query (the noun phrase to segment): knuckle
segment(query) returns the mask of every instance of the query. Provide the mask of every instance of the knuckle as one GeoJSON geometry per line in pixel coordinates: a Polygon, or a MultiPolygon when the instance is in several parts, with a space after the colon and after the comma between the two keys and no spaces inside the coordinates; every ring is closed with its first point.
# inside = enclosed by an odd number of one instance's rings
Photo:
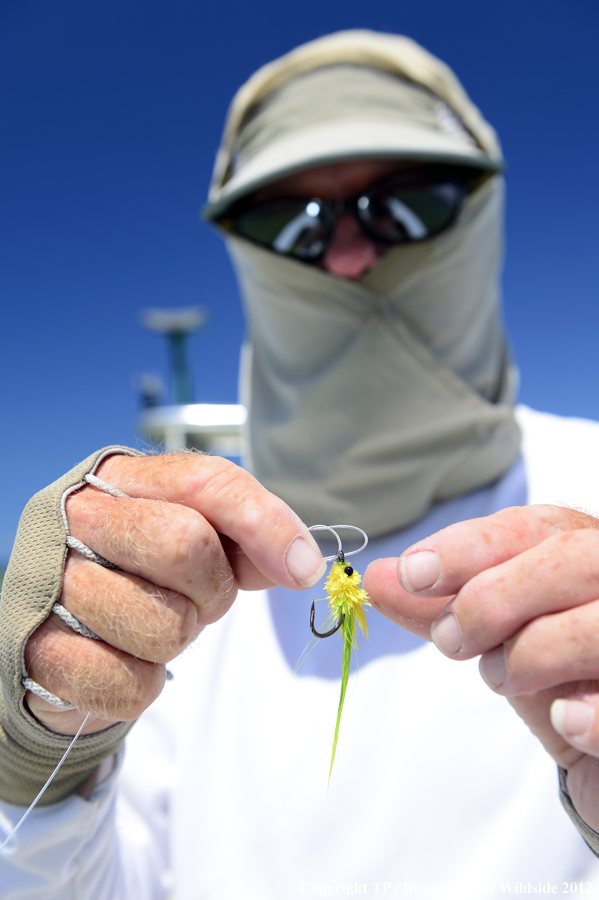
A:
{"type": "Polygon", "coordinates": [[[247,471],[231,461],[221,457],[211,456],[196,457],[190,457],[193,464],[189,477],[188,485],[190,494],[195,495],[208,491],[214,494],[229,490],[231,486],[251,483],[255,481],[254,477],[247,471]]]}
{"type": "Polygon", "coordinates": [[[152,500],[135,499],[116,501],[121,504],[118,516],[106,516],[102,525],[102,547],[91,547],[127,569],[139,572],[149,569],[162,569],[182,566],[191,555],[198,552],[210,539],[210,529],[199,514],[185,507],[152,500]]]}
{"type": "Polygon", "coordinates": [[[561,532],[554,537],[551,543],[555,543],[559,548],[570,548],[574,549],[581,548],[595,548],[599,548],[599,531],[589,528],[581,528],[565,532],[561,532]]]}
{"type": "Polygon", "coordinates": [[[511,614],[503,599],[503,593],[504,579],[497,570],[492,569],[481,573],[473,578],[459,593],[454,601],[450,604],[457,615],[464,633],[470,642],[475,643],[480,640],[484,642],[488,641],[490,636],[502,631],[506,618],[511,614]]]}
{"type": "Polygon", "coordinates": [[[166,676],[164,666],[154,663],[130,657],[122,661],[115,672],[113,694],[114,711],[111,715],[125,721],[135,719],[151,705],[161,692],[164,685],[166,676]]]}
{"type": "Polygon", "coordinates": [[[144,608],[132,614],[125,608],[122,618],[110,623],[120,647],[125,645],[131,655],[156,663],[166,663],[174,658],[197,637],[199,630],[197,609],[190,599],[176,592],[153,588],[146,593],[146,603],[144,608]]]}
{"type": "Polygon", "coordinates": [[[197,558],[203,560],[215,552],[215,534],[212,529],[199,514],[187,509],[181,508],[183,514],[177,515],[172,525],[172,530],[168,548],[171,565],[179,567],[193,561],[197,558]]]}
{"type": "Polygon", "coordinates": [[[235,599],[237,589],[233,574],[229,573],[221,577],[218,582],[214,591],[203,601],[199,603],[198,622],[201,627],[211,624],[217,621],[225,614],[232,604],[235,599]]]}
{"type": "Polygon", "coordinates": [[[126,475],[140,466],[147,468],[153,457],[133,457],[121,454],[115,453],[103,459],[98,468],[96,474],[101,474],[103,480],[112,483],[112,479],[119,480],[128,476],[126,475]]]}
{"type": "Polygon", "coordinates": [[[60,662],[63,655],[65,634],[60,622],[53,615],[41,624],[29,637],[24,648],[24,660],[27,671],[36,681],[51,676],[55,668],[60,662]]]}
{"type": "Polygon", "coordinates": [[[491,518],[499,522],[508,531],[512,532],[528,546],[533,546],[552,536],[571,531],[575,528],[586,527],[581,525],[580,515],[578,511],[550,504],[537,504],[528,506],[509,507],[494,514],[491,518]]]}
{"type": "Polygon", "coordinates": [[[533,542],[539,526],[538,514],[532,515],[531,510],[538,510],[538,507],[511,506],[499,511],[488,517],[489,522],[493,527],[493,531],[498,530],[500,536],[520,540],[526,544],[533,542]]]}
{"type": "Polygon", "coordinates": [[[210,478],[204,485],[201,492],[203,496],[209,497],[211,502],[223,509],[228,509],[235,512],[236,518],[243,516],[246,507],[252,496],[259,492],[260,487],[253,477],[243,470],[223,469],[212,474],[210,478]]]}
{"type": "Polygon", "coordinates": [[[259,527],[267,517],[270,525],[271,518],[281,517],[285,511],[288,515],[294,515],[282,500],[269,492],[255,477],[245,470],[228,461],[223,461],[230,464],[223,466],[219,466],[206,477],[196,486],[196,494],[202,494],[222,510],[226,510],[235,515],[235,524],[243,530],[259,527]]]}
{"type": "MultiPolygon", "coordinates": [[[[598,650],[597,627],[599,616],[599,610],[593,610],[594,616],[590,617],[591,608],[587,608],[583,606],[574,608],[561,615],[559,634],[560,646],[560,655],[568,665],[569,660],[576,671],[578,666],[585,666],[589,662],[596,663],[598,650]]],[[[548,640],[552,637],[551,622],[547,622],[548,640]]]]}
{"type": "Polygon", "coordinates": [[[218,612],[224,605],[229,606],[236,594],[235,576],[216,532],[202,520],[200,515],[188,520],[185,526],[178,531],[170,552],[170,565],[180,573],[179,584],[181,588],[204,613],[218,612]]]}
{"type": "Polygon", "coordinates": [[[62,587],[60,599],[62,603],[64,597],[78,596],[84,600],[93,596],[98,581],[102,576],[103,570],[99,573],[99,567],[75,551],[69,549],[67,555],[62,582],[62,587]]]}
{"type": "Polygon", "coordinates": [[[589,528],[584,528],[573,531],[562,532],[555,536],[547,543],[543,561],[549,575],[562,571],[567,575],[572,572],[577,577],[573,581],[570,590],[575,592],[576,584],[581,583],[581,578],[591,583],[599,583],[599,531],[589,528]]]}
{"type": "Polygon", "coordinates": [[[163,500],[177,496],[177,502],[186,503],[195,495],[204,491],[212,478],[228,471],[244,473],[242,469],[229,460],[219,457],[208,456],[198,452],[180,452],[136,458],[111,457],[104,461],[98,470],[104,479],[132,496],[163,500]]]}
{"type": "Polygon", "coordinates": [[[578,530],[572,533],[576,542],[580,545],[584,552],[592,553],[594,558],[599,558],[599,532],[596,527],[589,527],[578,530]]]}
{"type": "Polygon", "coordinates": [[[165,671],[162,665],[135,658],[106,644],[99,644],[72,632],[66,633],[61,623],[49,619],[33,633],[25,648],[25,664],[30,677],[56,695],[75,704],[80,710],[92,713],[102,719],[131,720],[138,717],[159,695],[165,680],[165,671]]]}
{"type": "Polygon", "coordinates": [[[85,529],[89,528],[98,517],[103,515],[108,505],[107,501],[116,499],[90,486],[85,486],[67,497],[65,508],[69,525],[72,530],[85,529]]]}
{"type": "Polygon", "coordinates": [[[69,671],[68,675],[69,691],[76,699],[71,701],[83,710],[90,711],[100,718],[126,721],[135,719],[155,700],[161,691],[165,680],[164,668],[157,664],[138,659],[110,648],[108,652],[98,652],[69,671]]]}
{"type": "Polygon", "coordinates": [[[197,637],[201,628],[198,622],[198,607],[185,593],[156,585],[140,577],[126,573],[110,572],[84,559],[83,563],[75,562],[64,582],[61,602],[66,609],[109,644],[135,657],[152,662],[167,662],[176,656],[197,637]]]}

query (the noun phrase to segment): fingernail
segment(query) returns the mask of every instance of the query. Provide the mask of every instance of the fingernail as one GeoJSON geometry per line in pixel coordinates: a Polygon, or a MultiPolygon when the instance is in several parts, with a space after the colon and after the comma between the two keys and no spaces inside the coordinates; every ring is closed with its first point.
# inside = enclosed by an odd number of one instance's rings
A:
{"type": "Polygon", "coordinates": [[[440,563],[437,552],[425,550],[409,555],[400,557],[400,569],[402,582],[405,589],[410,592],[414,592],[432,587],[440,576],[440,563]]]}
{"type": "Polygon", "coordinates": [[[503,645],[486,653],[481,659],[479,665],[479,669],[481,676],[488,686],[494,689],[498,688],[504,684],[507,676],[507,672],[504,647],[503,645]]]}
{"type": "Polygon", "coordinates": [[[457,619],[453,613],[447,613],[435,621],[431,628],[431,636],[433,641],[439,650],[444,653],[449,655],[453,655],[461,649],[463,641],[461,630],[457,619]]]}
{"type": "Polygon", "coordinates": [[[553,728],[560,734],[566,738],[581,737],[587,734],[593,727],[596,715],[594,706],[583,701],[570,699],[557,699],[552,704],[550,711],[550,717],[553,728]]]}
{"type": "Polygon", "coordinates": [[[288,548],[285,560],[288,571],[294,580],[303,587],[310,587],[317,583],[326,571],[326,564],[319,550],[303,537],[298,536],[288,548]]]}

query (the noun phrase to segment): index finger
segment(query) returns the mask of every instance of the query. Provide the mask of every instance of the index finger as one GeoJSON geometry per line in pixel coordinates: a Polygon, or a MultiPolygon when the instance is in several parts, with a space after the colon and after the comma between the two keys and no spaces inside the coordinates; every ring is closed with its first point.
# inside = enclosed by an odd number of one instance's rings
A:
{"type": "Polygon", "coordinates": [[[471,579],[480,573],[503,563],[536,546],[551,536],[580,529],[599,528],[599,520],[583,512],[558,506],[538,505],[537,506],[508,508],[490,516],[454,524],[410,547],[398,560],[397,577],[404,590],[423,597],[438,598],[454,595],[471,579]]]}
{"type": "Polygon", "coordinates": [[[96,474],[102,479],[132,497],[166,501],[188,507],[200,513],[218,533],[225,535],[237,543],[257,569],[273,582],[294,589],[310,587],[318,582],[326,570],[326,564],[314,539],[301,519],[279,498],[268,491],[248,472],[228,460],[218,457],[182,453],[155,457],[140,457],[112,456],[103,461],[96,474]]]}

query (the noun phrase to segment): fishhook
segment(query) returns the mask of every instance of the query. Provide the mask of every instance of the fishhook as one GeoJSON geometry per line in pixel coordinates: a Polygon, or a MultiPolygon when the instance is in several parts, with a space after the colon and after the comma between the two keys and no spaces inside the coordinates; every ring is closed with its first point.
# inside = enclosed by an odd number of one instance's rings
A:
{"type": "Polygon", "coordinates": [[[313,634],[318,638],[326,638],[335,634],[340,628],[344,622],[345,614],[342,615],[335,626],[330,630],[324,633],[321,633],[317,631],[314,624],[315,618],[315,604],[313,600],[310,615],[310,628],[313,634]]]}
{"type": "MultiPolygon", "coordinates": [[[[341,540],[335,529],[338,528],[345,528],[355,530],[360,532],[364,539],[363,546],[346,554],[350,556],[365,548],[368,542],[368,538],[365,532],[361,529],[355,526],[343,525],[330,526],[320,525],[316,525],[309,528],[309,531],[318,530],[326,530],[332,532],[336,539],[338,544],[338,552],[333,556],[329,557],[325,557],[326,562],[334,558],[337,562],[345,562],[346,555],[342,549],[341,540]]],[[[346,615],[342,614],[335,626],[327,632],[323,633],[318,632],[315,627],[315,604],[313,600],[310,615],[310,628],[315,637],[320,639],[329,637],[335,634],[342,626],[346,615]]],[[[353,570],[349,565],[346,570],[349,577],[353,574],[353,570]]]]}

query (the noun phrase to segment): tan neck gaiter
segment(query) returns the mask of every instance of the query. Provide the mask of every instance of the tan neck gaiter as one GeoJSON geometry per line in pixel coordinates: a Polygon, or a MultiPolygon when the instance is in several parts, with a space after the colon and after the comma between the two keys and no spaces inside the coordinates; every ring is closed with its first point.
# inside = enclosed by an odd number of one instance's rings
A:
{"type": "Polygon", "coordinates": [[[352,522],[374,537],[405,526],[419,518],[435,503],[470,491],[496,480],[519,457],[520,435],[512,411],[517,376],[508,359],[498,308],[503,188],[502,179],[496,175],[471,196],[456,226],[429,242],[392,249],[362,282],[348,281],[232,237],[228,243],[244,296],[250,334],[242,373],[243,401],[249,406],[248,466],[261,482],[288,502],[308,524],[352,522]]]}

